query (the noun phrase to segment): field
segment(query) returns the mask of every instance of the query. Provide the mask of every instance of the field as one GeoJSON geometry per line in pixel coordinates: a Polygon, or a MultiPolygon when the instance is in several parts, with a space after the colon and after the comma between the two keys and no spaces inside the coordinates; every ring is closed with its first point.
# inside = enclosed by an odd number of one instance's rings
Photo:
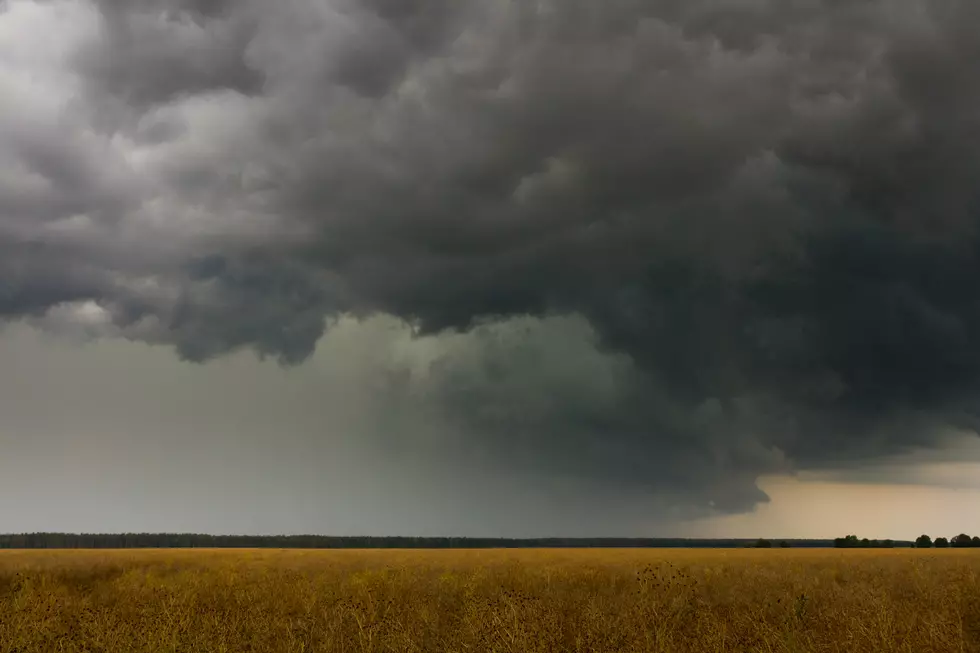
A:
{"type": "Polygon", "coordinates": [[[361,652],[365,651],[460,652],[663,651],[868,652],[980,652],[980,554],[975,550],[589,550],[352,551],[238,550],[0,551],[0,651],[18,653],[163,651],[172,652],[361,652]]]}

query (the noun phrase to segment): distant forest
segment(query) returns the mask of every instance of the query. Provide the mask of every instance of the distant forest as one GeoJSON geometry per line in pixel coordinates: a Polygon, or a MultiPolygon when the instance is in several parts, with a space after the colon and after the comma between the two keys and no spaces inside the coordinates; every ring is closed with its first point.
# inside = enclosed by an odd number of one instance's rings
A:
{"type": "MultiPolygon", "coordinates": [[[[754,547],[759,540],[741,539],[620,538],[500,538],[368,536],[280,535],[265,535],[261,536],[157,533],[90,534],[51,533],[0,534],[0,549],[101,549],[156,548],[319,548],[327,549],[366,548],[449,549],[506,548],[735,548],[754,547]]],[[[797,540],[780,540],[780,546],[819,548],[833,547],[833,540],[797,540]]],[[[897,545],[910,547],[909,541],[897,545]]]]}
{"type": "Polygon", "coordinates": [[[890,549],[894,547],[905,547],[910,546],[919,549],[928,549],[934,547],[938,549],[957,549],[980,548],[980,538],[975,535],[971,537],[965,533],[960,534],[947,540],[945,537],[938,537],[934,540],[927,535],[921,535],[915,539],[915,542],[900,542],[892,540],[871,540],[864,538],[859,540],[857,535],[849,535],[845,537],[839,537],[834,540],[834,546],[839,549],[890,549]]]}
{"type": "Polygon", "coordinates": [[[855,535],[849,535],[845,537],[834,539],[835,548],[882,548],[905,547],[911,546],[917,548],[980,548],[980,537],[972,536],[962,533],[952,538],[938,537],[933,541],[929,535],[923,534],[913,542],[898,542],[890,540],[870,540],[866,538],[860,539],[855,535]]]}

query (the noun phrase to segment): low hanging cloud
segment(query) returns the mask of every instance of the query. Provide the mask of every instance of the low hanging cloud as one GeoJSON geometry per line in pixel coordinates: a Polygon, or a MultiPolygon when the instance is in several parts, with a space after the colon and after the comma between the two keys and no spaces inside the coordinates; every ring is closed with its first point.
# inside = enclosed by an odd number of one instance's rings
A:
{"type": "Polygon", "coordinates": [[[973,3],[929,1],[562,0],[520,3],[455,0],[10,1],[0,24],[0,318],[170,346],[183,358],[201,362],[244,347],[298,365],[339,316],[391,315],[436,344],[424,365],[392,364],[378,393],[402,406],[407,421],[436,419],[489,463],[673,495],[682,503],[738,512],[766,499],[754,484],[760,473],[850,465],[937,445],[948,428],[976,429],[980,381],[980,239],[980,87],[973,83],[980,50],[980,10],[973,3]]]}

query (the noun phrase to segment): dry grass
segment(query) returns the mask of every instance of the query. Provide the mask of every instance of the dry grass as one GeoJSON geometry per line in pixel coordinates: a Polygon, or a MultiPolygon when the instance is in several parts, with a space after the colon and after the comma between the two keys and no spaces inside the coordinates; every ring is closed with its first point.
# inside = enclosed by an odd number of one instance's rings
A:
{"type": "Polygon", "coordinates": [[[693,651],[804,651],[949,653],[980,650],[980,555],[978,551],[673,550],[349,551],[161,550],[153,551],[0,551],[0,651],[24,653],[68,651],[307,652],[417,651],[426,652],[693,651]]]}

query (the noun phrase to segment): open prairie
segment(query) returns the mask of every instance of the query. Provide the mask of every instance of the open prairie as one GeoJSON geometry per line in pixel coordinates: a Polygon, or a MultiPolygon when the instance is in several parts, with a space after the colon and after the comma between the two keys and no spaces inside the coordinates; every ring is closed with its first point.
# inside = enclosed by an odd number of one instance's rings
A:
{"type": "Polygon", "coordinates": [[[194,550],[56,551],[0,551],[0,651],[21,653],[154,651],[159,652],[361,652],[368,651],[463,652],[658,651],[873,652],[946,653],[980,651],[980,554],[975,550],[600,550],[194,550]]]}

